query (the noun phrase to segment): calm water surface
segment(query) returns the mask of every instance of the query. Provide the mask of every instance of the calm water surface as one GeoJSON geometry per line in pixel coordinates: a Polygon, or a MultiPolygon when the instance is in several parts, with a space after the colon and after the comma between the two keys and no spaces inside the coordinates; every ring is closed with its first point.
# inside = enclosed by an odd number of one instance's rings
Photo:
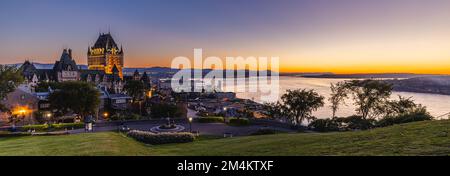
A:
{"type": "MultiPolygon", "coordinates": [[[[291,89],[313,89],[321,95],[325,97],[327,101],[324,107],[315,112],[314,115],[319,118],[326,118],[330,117],[332,113],[330,107],[328,100],[330,93],[331,93],[329,84],[347,80],[345,79],[336,79],[314,78],[288,77],[282,76],[280,78],[280,96],[285,93],[286,90],[291,89]]],[[[420,93],[398,92],[394,92],[391,97],[395,99],[400,95],[406,97],[411,97],[417,103],[419,103],[427,107],[428,111],[434,116],[439,116],[450,112],[450,96],[445,95],[427,94],[420,93]]],[[[338,116],[347,116],[355,114],[355,108],[351,99],[346,100],[346,105],[341,106],[341,109],[337,113],[338,116]]],[[[251,99],[258,102],[263,103],[259,98],[261,94],[257,93],[251,93],[248,92],[244,93],[237,93],[237,98],[251,99]]],[[[257,84],[257,82],[249,82],[249,84],[257,84]]],[[[275,98],[273,101],[277,101],[275,98]]]]}

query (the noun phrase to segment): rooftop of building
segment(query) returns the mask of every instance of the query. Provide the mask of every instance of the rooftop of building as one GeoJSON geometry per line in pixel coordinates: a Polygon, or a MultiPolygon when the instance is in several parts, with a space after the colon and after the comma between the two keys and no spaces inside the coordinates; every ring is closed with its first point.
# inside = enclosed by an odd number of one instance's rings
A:
{"type": "Polygon", "coordinates": [[[110,33],[104,34],[105,33],[101,33],[98,38],[93,47],[94,48],[103,48],[107,49],[110,48],[114,48],[118,49],[118,45],[117,45],[112,36],[110,33]]]}

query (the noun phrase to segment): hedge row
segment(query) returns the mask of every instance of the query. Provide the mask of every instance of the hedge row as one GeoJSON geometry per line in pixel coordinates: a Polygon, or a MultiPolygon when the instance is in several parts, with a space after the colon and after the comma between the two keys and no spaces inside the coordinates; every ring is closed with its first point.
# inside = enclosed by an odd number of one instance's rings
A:
{"type": "Polygon", "coordinates": [[[222,117],[200,117],[202,118],[197,118],[197,122],[202,123],[222,123],[224,122],[224,118],[222,117]]]}
{"type": "Polygon", "coordinates": [[[66,135],[70,133],[66,132],[49,132],[37,133],[19,132],[15,132],[1,131],[0,134],[0,138],[5,137],[14,137],[31,136],[49,136],[62,135],[66,135]]]}
{"type": "Polygon", "coordinates": [[[40,131],[45,131],[49,130],[50,126],[51,125],[46,124],[43,124],[39,125],[28,125],[22,126],[21,129],[20,127],[21,131],[27,131],[31,130],[40,131]]]}
{"type": "Polygon", "coordinates": [[[75,129],[84,128],[84,123],[62,123],[58,124],[51,124],[31,125],[27,125],[22,127],[21,130],[24,131],[32,130],[39,131],[47,131],[56,130],[73,129],[71,128],[75,129]]]}
{"type": "Polygon", "coordinates": [[[146,131],[133,130],[129,132],[128,131],[127,136],[128,136],[135,139],[135,140],[148,144],[155,144],[153,145],[159,144],[178,143],[182,143],[193,142],[195,138],[195,136],[191,133],[154,133],[146,131]]]}
{"type": "Polygon", "coordinates": [[[386,117],[378,121],[377,124],[378,127],[382,127],[391,126],[396,124],[411,123],[409,122],[424,121],[433,120],[434,117],[433,117],[428,113],[424,110],[420,110],[420,109],[415,111],[399,115],[400,116],[392,117],[386,117]]]}
{"type": "Polygon", "coordinates": [[[67,128],[68,129],[73,129],[71,128],[78,129],[86,127],[84,123],[61,123],[59,124],[52,124],[51,127],[52,129],[59,130],[63,130],[67,128]]]}
{"type": "Polygon", "coordinates": [[[228,124],[234,126],[245,126],[250,125],[250,123],[249,119],[245,118],[231,118],[230,117],[229,122],[228,124]]]}

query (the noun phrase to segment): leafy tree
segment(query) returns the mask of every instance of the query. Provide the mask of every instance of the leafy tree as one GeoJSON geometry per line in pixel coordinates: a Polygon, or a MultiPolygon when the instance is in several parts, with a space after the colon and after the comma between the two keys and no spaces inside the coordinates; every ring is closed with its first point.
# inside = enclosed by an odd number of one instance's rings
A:
{"type": "Polygon", "coordinates": [[[82,116],[83,117],[89,114],[94,114],[98,108],[100,101],[100,94],[98,90],[92,85],[88,83],[75,81],[74,82],[70,81],[71,82],[63,82],[58,84],[60,88],[56,90],[52,93],[49,96],[50,107],[58,112],[59,115],[68,114],[66,113],[72,112],[82,116]]]}
{"type": "MultiPolygon", "coordinates": [[[[3,100],[7,95],[8,94],[14,91],[17,87],[17,86],[23,82],[23,77],[20,70],[15,67],[10,66],[0,65],[0,100],[3,100]]],[[[0,110],[1,112],[10,111],[5,105],[1,104],[0,105],[0,110]]]]}
{"type": "Polygon", "coordinates": [[[108,120],[113,121],[117,121],[134,120],[140,120],[141,118],[141,116],[137,114],[132,113],[127,111],[123,111],[119,112],[116,112],[114,115],[110,116],[108,120]]]}
{"type": "Polygon", "coordinates": [[[334,119],[316,119],[307,126],[313,130],[321,132],[338,131],[340,130],[340,124],[334,119]]]}
{"type": "Polygon", "coordinates": [[[332,110],[332,118],[334,118],[336,117],[336,113],[339,108],[340,105],[346,102],[344,102],[344,100],[349,97],[348,96],[347,90],[343,84],[344,83],[340,82],[336,84],[331,84],[330,89],[331,87],[331,95],[329,99],[328,99],[331,104],[330,106],[332,110]]]}
{"type": "Polygon", "coordinates": [[[143,82],[134,80],[130,80],[129,82],[128,80],[124,86],[124,89],[128,95],[132,97],[133,98],[133,102],[137,100],[141,99],[145,92],[145,90],[143,82]]]}
{"type": "Polygon", "coordinates": [[[151,105],[151,117],[154,118],[162,118],[173,117],[180,117],[182,113],[178,108],[176,105],[168,103],[155,103],[151,105]]]}
{"type": "Polygon", "coordinates": [[[425,106],[418,105],[417,107],[410,110],[404,113],[396,115],[397,116],[386,116],[377,122],[377,126],[382,127],[388,126],[396,124],[408,123],[410,122],[423,121],[432,120],[435,118],[428,113],[425,106]]]}
{"type": "Polygon", "coordinates": [[[338,89],[342,89],[346,91],[344,95],[348,93],[353,94],[354,103],[357,107],[356,111],[361,115],[363,119],[372,118],[376,116],[378,112],[379,107],[382,106],[386,102],[387,102],[392,92],[392,85],[381,81],[368,79],[369,80],[355,80],[347,81],[337,85],[338,89]]]}
{"type": "Polygon", "coordinates": [[[35,91],[38,92],[47,92],[49,91],[49,87],[54,90],[56,89],[60,89],[61,84],[60,84],[57,82],[39,82],[35,88],[35,91]]]}
{"type": "Polygon", "coordinates": [[[400,98],[398,100],[394,100],[386,101],[384,105],[383,105],[378,108],[378,114],[380,114],[384,116],[384,117],[389,116],[396,116],[410,112],[417,108],[421,106],[420,104],[416,104],[411,98],[412,97],[406,98],[401,96],[397,96],[400,98]]]}
{"type": "Polygon", "coordinates": [[[361,116],[358,116],[355,115],[351,116],[343,118],[336,118],[333,120],[340,124],[341,128],[345,130],[365,130],[373,128],[375,126],[376,120],[374,119],[365,119],[361,116]]]}
{"type": "Polygon", "coordinates": [[[407,98],[400,96],[398,100],[387,101],[384,106],[379,107],[379,113],[383,115],[383,118],[379,120],[378,125],[380,127],[392,125],[417,121],[421,121],[430,120],[434,119],[434,117],[430,115],[425,106],[423,106],[420,104],[416,104],[411,98],[407,98]]]}
{"type": "Polygon", "coordinates": [[[280,102],[276,102],[274,103],[264,103],[263,106],[266,111],[266,114],[272,118],[278,119],[276,118],[281,118],[283,117],[282,104],[280,102]]]}
{"type": "Polygon", "coordinates": [[[324,106],[324,97],[320,95],[313,90],[299,89],[297,90],[289,90],[281,97],[281,101],[282,107],[281,107],[283,115],[292,120],[293,123],[299,125],[305,120],[313,120],[312,112],[319,108],[324,106]]]}

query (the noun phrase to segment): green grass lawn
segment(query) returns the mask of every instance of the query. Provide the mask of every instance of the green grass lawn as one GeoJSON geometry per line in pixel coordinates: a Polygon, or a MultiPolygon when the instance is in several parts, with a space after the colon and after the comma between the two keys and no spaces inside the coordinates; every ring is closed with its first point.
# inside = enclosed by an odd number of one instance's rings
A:
{"type": "Polygon", "coordinates": [[[151,148],[145,146],[140,143],[126,137],[121,134],[112,132],[107,132],[103,133],[98,133],[82,134],[58,136],[32,136],[0,139],[0,155],[71,155],[69,156],[76,155],[143,155],[151,153],[151,148]]]}
{"type": "Polygon", "coordinates": [[[314,133],[282,134],[259,136],[254,136],[219,139],[212,137],[203,137],[196,142],[183,144],[171,144],[154,146],[142,144],[115,132],[93,133],[62,136],[49,136],[4,138],[0,139],[0,155],[246,155],[361,155],[450,155],[450,120],[444,121],[419,122],[366,131],[334,133],[314,133]]]}

